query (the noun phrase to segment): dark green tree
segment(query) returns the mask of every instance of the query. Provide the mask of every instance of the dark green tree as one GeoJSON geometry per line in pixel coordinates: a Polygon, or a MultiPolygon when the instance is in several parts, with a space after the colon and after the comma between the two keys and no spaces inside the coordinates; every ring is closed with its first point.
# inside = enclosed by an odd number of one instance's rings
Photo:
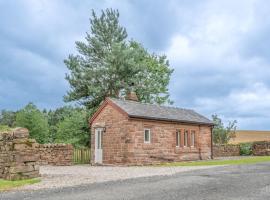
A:
{"type": "Polygon", "coordinates": [[[27,105],[22,109],[17,112],[16,117],[16,126],[19,127],[23,127],[28,129],[29,131],[30,137],[35,139],[40,143],[45,143],[49,142],[49,131],[48,122],[46,116],[32,103],[30,103],[27,105]]]}
{"type": "Polygon", "coordinates": [[[64,120],[65,118],[70,117],[76,108],[74,108],[70,106],[63,106],[65,107],[61,107],[54,110],[49,110],[47,114],[47,116],[49,127],[49,134],[50,142],[54,143],[56,139],[57,128],[57,124],[64,120]]]}
{"type": "Polygon", "coordinates": [[[96,12],[92,11],[92,16],[90,20],[91,30],[85,37],[86,42],[75,42],[79,55],[71,55],[64,61],[70,72],[65,76],[72,88],[65,97],[65,101],[78,101],[89,108],[96,108],[104,98],[108,96],[113,97],[118,97],[121,91],[129,92],[131,84],[135,85],[133,89],[137,94],[140,101],[160,104],[165,103],[172,103],[169,99],[168,88],[170,77],[173,71],[169,66],[166,56],[159,56],[154,54],[150,54],[142,45],[134,41],[127,41],[127,30],[119,24],[119,13],[117,10],[108,9],[101,11],[101,15],[97,17],[96,12]]]}
{"type": "Polygon", "coordinates": [[[5,125],[10,127],[14,127],[16,118],[16,112],[6,110],[2,110],[0,114],[0,125],[5,125]]]}
{"type": "Polygon", "coordinates": [[[78,108],[73,110],[73,111],[57,124],[56,142],[59,143],[69,143],[76,147],[81,147],[88,146],[89,144],[89,134],[88,121],[88,117],[87,113],[85,109],[78,109],[78,108]]]}
{"type": "Polygon", "coordinates": [[[213,134],[213,142],[216,144],[227,144],[231,138],[235,137],[235,134],[237,126],[236,127],[237,122],[236,120],[232,121],[229,122],[227,126],[228,127],[225,127],[221,119],[215,114],[216,115],[212,115],[212,117],[215,127],[214,125],[213,134]]]}

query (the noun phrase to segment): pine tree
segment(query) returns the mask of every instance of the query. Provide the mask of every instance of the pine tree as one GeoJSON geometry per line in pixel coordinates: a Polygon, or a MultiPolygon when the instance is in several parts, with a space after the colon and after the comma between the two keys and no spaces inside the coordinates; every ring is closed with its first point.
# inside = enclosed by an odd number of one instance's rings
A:
{"type": "Polygon", "coordinates": [[[103,9],[99,18],[93,10],[90,21],[91,27],[91,32],[86,35],[86,42],[75,42],[79,55],[71,55],[64,61],[69,71],[66,76],[71,88],[65,97],[65,101],[77,101],[91,109],[96,108],[105,97],[118,97],[121,90],[128,92],[132,83],[137,94],[140,101],[160,104],[165,103],[172,103],[169,99],[168,88],[170,77],[173,71],[169,66],[166,56],[160,56],[153,54],[149,54],[147,50],[140,44],[135,41],[127,41],[127,32],[125,28],[119,25],[119,13],[117,10],[107,9],[104,12],[103,9]]]}

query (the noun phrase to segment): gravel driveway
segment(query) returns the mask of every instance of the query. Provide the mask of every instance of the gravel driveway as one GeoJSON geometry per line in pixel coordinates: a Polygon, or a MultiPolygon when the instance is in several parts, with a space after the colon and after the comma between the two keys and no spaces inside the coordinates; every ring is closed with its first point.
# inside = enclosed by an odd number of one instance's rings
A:
{"type": "Polygon", "coordinates": [[[95,166],[85,165],[77,165],[73,166],[44,166],[40,167],[41,178],[43,180],[39,183],[22,187],[19,189],[26,190],[33,190],[55,188],[59,188],[79,185],[84,184],[102,182],[109,181],[122,180],[131,178],[144,177],[156,176],[165,175],[172,175],[179,172],[183,172],[201,169],[211,168],[216,166],[208,166],[182,167],[184,166],[178,167],[122,167],[95,166]]]}
{"type": "MultiPolygon", "coordinates": [[[[47,190],[29,191],[16,191],[0,193],[0,199],[11,200],[28,200],[32,199],[39,200],[121,200],[177,200],[181,199],[190,200],[198,200],[202,199],[213,200],[257,200],[270,199],[270,162],[261,163],[246,165],[224,166],[213,169],[195,170],[191,168],[185,172],[167,176],[157,176],[119,181],[112,182],[88,184],[65,188],[60,188],[47,190]]],[[[108,171],[104,168],[94,168],[93,171],[108,171]]],[[[134,169],[134,173],[137,173],[137,169],[134,169]]],[[[123,172],[127,173],[126,167],[123,172]]],[[[92,167],[85,167],[92,170],[92,167]]],[[[83,169],[83,166],[78,167],[83,169]]],[[[114,168],[118,170],[121,168],[114,168]]],[[[185,169],[181,167],[179,169],[185,169]]],[[[113,169],[111,171],[117,171],[113,169]]],[[[139,169],[143,170],[144,168],[139,169]]]]}

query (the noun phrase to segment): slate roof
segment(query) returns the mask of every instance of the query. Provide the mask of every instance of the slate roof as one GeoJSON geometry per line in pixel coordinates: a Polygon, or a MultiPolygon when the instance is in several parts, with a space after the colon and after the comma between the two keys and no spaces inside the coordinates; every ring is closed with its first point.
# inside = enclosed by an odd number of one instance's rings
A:
{"type": "Polygon", "coordinates": [[[205,117],[192,110],[188,109],[179,108],[173,107],[163,106],[151,104],[142,103],[134,101],[117,99],[113,98],[109,98],[110,100],[127,113],[130,117],[148,119],[156,120],[169,121],[180,122],[189,123],[202,124],[213,125],[213,122],[205,117]]]}

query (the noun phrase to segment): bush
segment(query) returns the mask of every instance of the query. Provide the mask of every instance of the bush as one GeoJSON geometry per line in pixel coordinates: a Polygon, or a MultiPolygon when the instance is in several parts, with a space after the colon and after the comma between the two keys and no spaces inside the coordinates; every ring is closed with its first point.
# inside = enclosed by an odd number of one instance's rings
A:
{"type": "Polygon", "coordinates": [[[240,155],[247,156],[247,155],[251,155],[252,153],[252,143],[241,143],[240,146],[240,155]]]}

